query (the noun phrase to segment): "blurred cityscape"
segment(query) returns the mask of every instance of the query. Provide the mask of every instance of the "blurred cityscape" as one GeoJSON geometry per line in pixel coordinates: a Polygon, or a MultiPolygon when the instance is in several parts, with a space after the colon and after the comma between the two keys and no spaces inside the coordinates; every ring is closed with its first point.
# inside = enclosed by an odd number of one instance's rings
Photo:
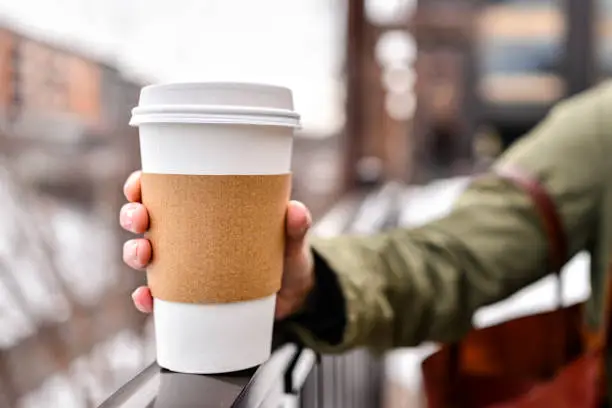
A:
{"type": "Polygon", "coordinates": [[[92,11],[77,6],[78,0],[62,2],[72,20],[59,20],[61,7],[41,1],[0,0],[0,381],[0,407],[94,407],[154,359],[154,342],[149,319],[133,309],[130,292],[145,279],[122,264],[122,242],[130,237],[118,227],[118,211],[124,201],[122,186],[128,173],[140,167],[137,130],[128,126],[131,109],[137,104],[140,88],[147,83],[170,80],[209,80],[260,81],[290,86],[295,92],[296,108],[304,114],[304,129],[296,136],[294,152],[294,198],[304,201],[318,219],[347,192],[388,181],[411,185],[427,185],[435,180],[464,176],[484,170],[502,151],[541,120],[555,102],[598,83],[612,74],[612,1],[594,0],[298,0],[184,2],[183,6],[159,0],[146,2],[92,1],[92,11]],[[95,39],[87,24],[91,12],[105,16],[96,22],[112,41],[95,39]],[[150,14],[136,18],[145,5],[150,14]]]}

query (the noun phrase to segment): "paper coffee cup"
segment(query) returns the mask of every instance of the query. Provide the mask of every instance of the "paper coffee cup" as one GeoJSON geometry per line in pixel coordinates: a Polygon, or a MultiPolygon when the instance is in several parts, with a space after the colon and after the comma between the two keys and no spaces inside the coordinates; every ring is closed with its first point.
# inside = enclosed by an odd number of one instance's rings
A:
{"type": "Polygon", "coordinates": [[[219,373],[246,369],[265,362],[270,354],[276,295],[281,280],[286,205],[289,198],[291,159],[294,129],[299,126],[299,117],[294,111],[291,91],[281,87],[253,84],[221,83],[176,83],[148,86],[142,89],[138,107],[133,109],[130,124],[139,127],[143,176],[142,183],[143,202],[150,213],[151,223],[147,236],[152,241],[153,257],[146,276],[154,298],[154,316],[158,365],[173,371],[191,373],[219,373]]]}

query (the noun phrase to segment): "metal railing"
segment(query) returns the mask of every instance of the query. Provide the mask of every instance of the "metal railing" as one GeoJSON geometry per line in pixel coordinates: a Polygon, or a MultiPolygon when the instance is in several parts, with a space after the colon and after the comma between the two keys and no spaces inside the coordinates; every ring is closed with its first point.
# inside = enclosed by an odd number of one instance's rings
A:
{"type": "MultiPolygon", "coordinates": [[[[354,350],[341,355],[317,355],[311,350],[301,348],[295,344],[285,344],[275,349],[269,361],[256,368],[236,373],[217,375],[197,375],[176,373],[165,370],[154,363],[125,385],[102,404],[99,408],[188,408],[373,408],[381,405],[383,361],[370,355],[366,349],[354,350]]],[[[387,184],[377,189],[366,192],[357,192],[340,201],[313,229],[313,235],[331,236],[343,233],[367,234],[397,225],[398,217],[397,205],[404,186],[397,184],[387,184]]]]}

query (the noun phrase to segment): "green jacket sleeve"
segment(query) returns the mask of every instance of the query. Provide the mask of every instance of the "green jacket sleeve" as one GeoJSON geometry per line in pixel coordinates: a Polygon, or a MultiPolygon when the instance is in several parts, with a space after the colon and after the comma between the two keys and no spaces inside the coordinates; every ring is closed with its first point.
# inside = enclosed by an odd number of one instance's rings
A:
{"type": "MultiPolygon", "coordinates": [[[[326,320],[336,322],[340,336],[330,336],[315,328],[315,320],[294,323],[294,330],[305,344],[321,352],[339,352],[357,346],[366,346],[379,351],[395,347],[415,346],[424,341],[455,341],[471,328],[472,316],[478,308],[501,300],[548,274],[547,243],[538,217],[528,196],[512,185],[491,175],[477,179],[461,196],[449,215],[414,229],[399,229],[371,236],[345,236],[329,239],[312,239],[313,251],[319,259],[318,268],[329,269],[336,283],[319,292],[316,296],[342,298],[341,306],[331,310],[318,310],[318,316],[343,314],[326,320]]],[[[610,86],[602,86],[559,104],[543,122],[506,152],[496,165],[513,164],[537,176],[547,188],[560,212],[572,255],[586,247],[597,222],[595,216],[606,177],[610,176],[606,150],[609,144],[603,124],[605,106],[612,104],[610,86]]],[[[314,308],[324,309],[330,302],[320,300],[314,308]]]]}

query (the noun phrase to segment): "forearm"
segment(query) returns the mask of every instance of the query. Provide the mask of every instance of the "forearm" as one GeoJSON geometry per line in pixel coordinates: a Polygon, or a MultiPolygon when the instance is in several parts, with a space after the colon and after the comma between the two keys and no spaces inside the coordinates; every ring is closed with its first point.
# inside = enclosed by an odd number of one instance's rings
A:
{"type": "MultiPolygon", "coordinates": [[[[340,297],[345,308],[328,311],[344,314],[340,340],[316,334],[305,324],[298,324],[296,330],[307,344],[322,351],[334,352],[357,346],[367,346],[377,349],[416,345],[424,341],[450,341],[459,339],[470,327],[473,313],[480,307],[503,299],[549,273],[546,241],[540,220],[528,195],[509,182],[491,175],[477,181],[462,194],[453,211],[447,216],[417,229],[404,229],[369,237],[346,237],[315,241],[313,247],[336,278],[337,284],[321,296],[340,297]]],[[[548,191],[556,205],[569,242],[569,256],[585,248],[597,225],[601,197],[610,167],[604,152],[612,150],[608,128],[603,125],[602,107],[612,101],[612,90],[609,86],[585,94],[560,106],[530,134],[504,155],[497,165],[513,164],[537,178],[548,191]]]]}
{"type": "Polygon", "coordinates": [[[489,179],[475,184],[462,197],[457,207],[449,216],[417,229],[400,229],[387,233],[366,237],[344,237],[313,242],[315,250],[330,268],[337,280],[337,286],[326,286],[327,293],[320,294],[323,298],[342,297],[344,307],[327,310],[322,321],[343,321],[345,327],[337,328],[341,336],[331,330],[320,332],[308,330],[309,324],[316,328],[318,320],[313,318],[300,324],[302,337],[310,345],[323,351],[335,352],[358,346],[366,346],[380,350],[396,347],[417,345],[425,340],[442,341],[457,339],[470,327],[472,314],[478,307],[499,300],[541,276],[532,271],[545,271],[546,248],[529,202],[523,194],[500,180],[489,179]],[[496,236],[515,236],[508,244],[502,246],[496,236]],[[514,219],[508,218],[507,209],[510,205],[513,209],[514,219]],[[489,200],[502,193],[506,200],[489,200]],[[331,316],[345,314],[344,320],[331,316]],[[486,217],[481,215],[486,205],[486,217]]]}

